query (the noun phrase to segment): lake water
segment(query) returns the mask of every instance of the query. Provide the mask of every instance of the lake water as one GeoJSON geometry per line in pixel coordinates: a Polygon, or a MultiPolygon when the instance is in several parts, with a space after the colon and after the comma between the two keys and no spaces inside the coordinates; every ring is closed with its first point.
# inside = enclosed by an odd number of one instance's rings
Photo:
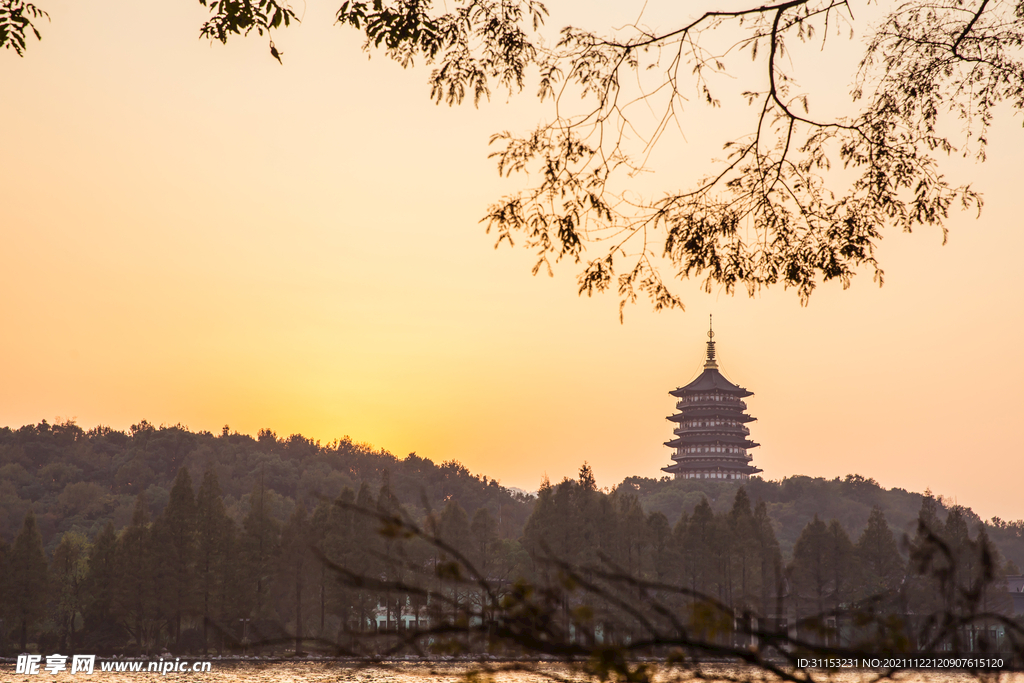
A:
{"type": "MultiPolygon", "coordinates": [[[[466,680],[465,674],[480,667],[464,664],[393,664],[385,666],[360,666],[330,662],[242,663],[214,660],[209,673],[158,673],[150,672],[128,673],[100,671],[98,664],[93,675],[61,673],[54,675],[44,671],[34,675],[16,674],[14,664],[0,664],[0,681],[14,683],[136,683],[162,681],[178,683],[192,682],[215,683],[329,683],[455,683],[466,680]]],[[[526,670],[495,670],[488,679],[494,683],[552,683],[556,681],[591,681],[565,665],[535,665],[526,670]]],[[[663,671],[658,678],[666,682],[677,680],[730,681],[741,680],[766,681],[779,680],[748,668],[713,664],[702,667],[703,679],[697,679],[692,674],[677,669],[663,671]]],[[[908,672],[898,673],[893,680],[908,683],[966,683],[980,680],[1004,683],[1024,683],[1024,673],[990,673],[982,679],[963,672],[908,672]]],[[[877,680],[877,673],[869,671],[848,671],[830,676],[823,672],[814,676],[816,680],[838,683],[866,683],[877,680]]],[[[492,669],[500,669],[503,665],[491,664],[492,669]]]]}

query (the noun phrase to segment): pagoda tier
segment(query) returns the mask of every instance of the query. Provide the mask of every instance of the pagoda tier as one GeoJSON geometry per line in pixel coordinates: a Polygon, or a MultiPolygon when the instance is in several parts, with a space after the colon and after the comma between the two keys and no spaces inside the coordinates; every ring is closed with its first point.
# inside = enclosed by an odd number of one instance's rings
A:
{"type": "MultiPolygon", "coordinates": [[[[714,418],[721,413],[720,409],[708,407],[706,408],[698,407],[689,409],[685,414],[682,412],[668,417],[669,421],[677,422],[688,421],[700,418],[714,418]]],[[[743,413],[739,413],[731,418],[738,423],[745,423],[753,421],[757,419],[743,413]]],[[[677,409],[683,410],[687,407],[677,403],[677,409]]]]}
{"type": "Polygon", "coordinates": [[[703,372],[693,382],[668,393],[679,399],[676,405],[678,412],[667,419],[677,424],[673,432],[676,438],[664,444],[674,449],[673,464],[662,469],[678,478],[748,479],[750,475],[763,471],[749,464],[752,458],[746,451],[760,445],[748,439],[749,429],[744,425],[755,419],[745,413],[746,405],[741,399],[753,393],[730,382],[720,373],[715,357],[714,332],[708,331],[707,356],[703,372]]]}

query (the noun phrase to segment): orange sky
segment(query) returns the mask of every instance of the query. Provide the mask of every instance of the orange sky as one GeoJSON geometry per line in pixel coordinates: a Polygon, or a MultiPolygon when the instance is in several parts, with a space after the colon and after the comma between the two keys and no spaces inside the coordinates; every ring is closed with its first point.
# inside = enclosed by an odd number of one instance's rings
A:
{"type": "MultiPolygon", "coordinates": [[[[986,165],[954,161],[948,174],[985,192],[984,213],[954,215],[947,247],[935,231],[888,235],[880,252],[887,284],[879,290],[864,273],[849,291],[823,285],[804,309],[791,291],[771,290],[754,299],[702,293],[695,282],[678,285],[688,311],[656,314],[634,306],[619,325],[616,298],[578,299],[572,268],[531,279],[529,253],[493,247],[478,221],[489,203],[521,181],[501,181],[487,156],[490,133],[527,130],[545,113],[529,99],[498,96],[478,109],[432,106],[424,70],[404,71],[380,55],[368,61],[355,34],[332,25],[333,6],[307,7],[303,24],[275,37],[286,64],[273,62],[260,38],[214,46],[196,39],[204,10],[190,2],[48,2],[51,19],[24,59],[1,54],[4,145],[0,167],[1,424],[16,426],[58,416],[123,428],[142,419],[209,430],[298,432],[325,441],[346,435],[401,455],[412,451],[436,461],[455,459],[508,485],[534,490],[545,474],[556,481],[589,460],[601,485],[610,487],[628,475],[658,476],[669,460],[671,389],[689,381],[700,369],[708,313],[713,313],[723,372],[750,390],[755,462],[767,476],[863,474],[891,487],[933,491],[973,507],[985,517],[1021,518],[1018,388],[1024,385],[1024,291],[1020,117],[1006,116],[995,128],[986,165]]],[[[612,4],[552,3],[552,26],[585,8],[611,8],[612,4]]],[[[698,175],[702,164],[692,153],[682,165],[698,175]]]]}

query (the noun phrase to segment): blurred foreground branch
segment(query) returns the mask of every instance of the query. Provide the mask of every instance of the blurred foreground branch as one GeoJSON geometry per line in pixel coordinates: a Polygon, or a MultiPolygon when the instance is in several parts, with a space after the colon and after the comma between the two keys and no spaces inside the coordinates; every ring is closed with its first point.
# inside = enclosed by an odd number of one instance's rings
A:
{"type": "Polygon", "coordinates": [[[685,586],[639,577],[603,556],[593,565],[576,566],[560,559],[545,548],[530,579],[514,579],[482,571],[465,551],[443,535],[439,518],[431,513],[421,526],[400,511],[382,511],[339,500],[336,509],[377,528],[382,544],[367,554],[375,569],[370,574],[355,570],[350,562],[318,550],[319,558],[354,600],[360,593],[375,595],[385,614],[370,630],[355,622],[343,625],[335,653],[377,660],[410,655],[421,657],[456,655],[482,659],[560,661],[598,680],[648,681],[659,671],[697,677],[709,661],[742,665],[731,680],[748,680],[770,674],[785,681],[814,681],[823,660],[836,668],[872,664],[881,680],[917,662],[964,660],[960,668],[981,674],[1020,666],[1024,656],[1024,632],[991,589],[999,583],[992,548],[981,538],[970,557],[958,557],[950,542],[922,523],[909,549],[912,565],[898,593],[879,594],[821,611],[803,612],[789,575],[781,577],[772,594],[773,611],[765,613],[749,608],[738,609],[724,599],[685,586]],[[920,600],[922,590],[932,594],[928,600],[920,600]],[[928,603],[934,611],[917,611],[928,603]]]}

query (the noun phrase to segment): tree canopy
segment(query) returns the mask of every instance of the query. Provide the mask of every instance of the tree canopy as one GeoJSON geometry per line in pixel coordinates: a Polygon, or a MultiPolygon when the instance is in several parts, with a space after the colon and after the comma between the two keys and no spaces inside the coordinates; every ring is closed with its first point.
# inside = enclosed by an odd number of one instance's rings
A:
{"type": "MultiPolygon", "coordinates": [[[[430,0],[348,0],[336,11],[337,22],[362,33],[367,51],[381,50],[407,68],[418,58],[430,66],[431,98],[451,105],[489,98],[494,87],[518,94],[530,85],[550,108],[547,120],[526,133],[497,132],[491,141],[499,173],[523,178],[524,187],[490,204],[482,220],[500,243],[518,243],[536,252],[535,274],[562,260],[576,264],[580,294],[616,289],[623,304],[646,294],[656,309],[683,305],[667,281],[673,276],[702,279],[704,288],[754,293],[775,283],[794,288],[805,304],[819,282],[837,280],[846,288],[857,271],[869,270],[880,285],[884,275],[875,253],[886,229],[944,228],[952,207],[981,209],[981,196],[969,186],[946,180],[942,159],[954,152],[984,160],[989,126],[1002,102],[1017,110],[1024,106],[1024,4],[1020,0],[910,1],[879,6],[880,20],[872,24],[846,0],[792,0],[670,12],[675,19],[656,29],[645,18],[663,10],[646,4],[635,22],[600,33],[565,25],[553,43],[545,32],[546,7],[535,0],[458,0],[438,5],[430,0]],[[652,182],[645,172],[659,169],[652,156],[678,158],[691,137],[721,136],[724,158],[695,164],[696,173],[673,167],[652,182]],[[745,119],[739,131],[698,129],[701,106],[745,119]],[[857,35],[865,41],[864,54],[843,73],[843,44],[857,35]],[[819,114],[817,105],[830,99],[837,83],[848,85],[848,94],[837,112],[819,114]],[[828,63],[828,86],[814,86],[813,71],[828,63]]],[[[300,19],[286,2],[199,0],[212,16],[200,28],[201,37],[226,42],[231,35],[265,34],[273,59],[282,60],[270,34],[300,19]]],[[[47,14],[24,0],[0,0],[0,45],[24,55],[27,37],[47,14]]]]}

